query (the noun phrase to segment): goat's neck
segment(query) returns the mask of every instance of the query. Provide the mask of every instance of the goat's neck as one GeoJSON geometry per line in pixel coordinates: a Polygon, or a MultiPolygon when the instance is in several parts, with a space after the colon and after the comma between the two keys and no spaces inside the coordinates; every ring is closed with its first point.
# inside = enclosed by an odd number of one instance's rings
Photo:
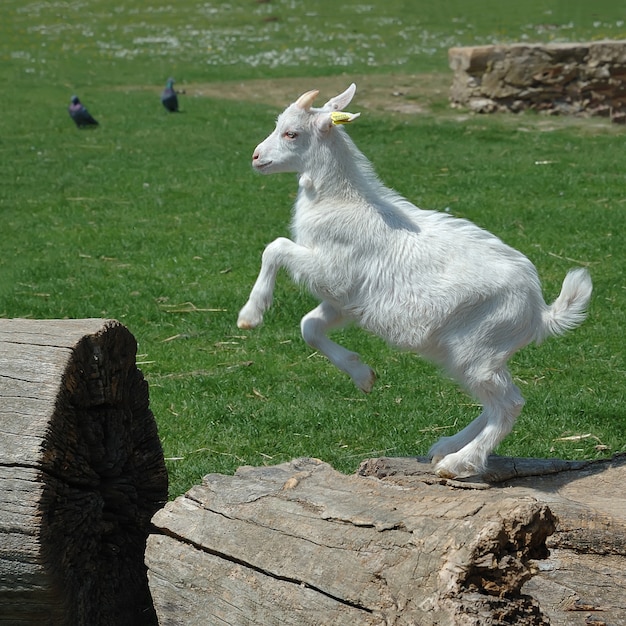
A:
{"type": "Polygon", "coordinates": [[[345,134],[338,132],[332,141],[324,142],[323,146],[317,146],[309,160],[308,165],[300,175],[301,186],[307,188],[308,193],[320,201],[331,199],[342,199],[348,202],[380,195],[384,188],[376,176],[370,163],[345,134]]]}

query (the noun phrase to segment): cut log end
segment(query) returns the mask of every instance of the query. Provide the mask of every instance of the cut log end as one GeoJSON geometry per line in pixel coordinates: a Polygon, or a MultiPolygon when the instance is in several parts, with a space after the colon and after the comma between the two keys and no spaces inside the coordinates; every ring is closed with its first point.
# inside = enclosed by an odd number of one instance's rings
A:
{"type": "Polygon", "coordinates": [[[0,535],[9,542],[21,538],[10,555],[0,547],[0,623],[9,618],[10,623],[93,624],[156,624],[143,558],[151,517],[167,500],[167,475],[154,417],[149,407],[148,386],[135,362],[136,342],[130,332],[118,322],[98,320],[51,321],[3,320],[0,324],[0,397],[3,401],[0,468],[0,487],[21,479],[22,498],[0,497],[0,535]],[[19,597],[30,590],[29,602],[19,597]]]}

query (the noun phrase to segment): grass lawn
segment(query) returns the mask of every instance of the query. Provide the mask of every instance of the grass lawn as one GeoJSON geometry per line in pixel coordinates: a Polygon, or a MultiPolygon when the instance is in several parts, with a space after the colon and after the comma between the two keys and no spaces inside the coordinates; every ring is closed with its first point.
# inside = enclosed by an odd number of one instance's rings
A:
{"type": "Polygon", "coordinates": [[[173,497],[212,472],[231,472],[242,464],[274,464],[302,455],[319,457],[343,472],[353,472],[361,460],[376,455],[423,455],[439,436],[453,433],[477,415],[477,408],[455,385],[417,356],[393,351],[376,338],[350,327],[333,335],[340,343],[358,352],[379,374],[374,393],[364,397],[345,376],[304,344],[299,335],[299,318],[316,303],[282,274],[264,326],[253,332],[240,332],[234,323],[259,269],[262,248],[276,236],[286,235],[296,184],[294,176],[257,177],[250,169],[251,150],[271,131],[276,113],[306,89],[321,88],[320,101],[355,81],[359,88],[350,109],[363,114],[348,130],[385,182],[422,207],[444,210],[477,222],[532,258],[542,278],[546,300],[555,299],[567,269],[584,264],[593,273],[594,293],[587,323],[569,335],[521,351],[510,364],[527,403],[514,431],[498,449],[501,454],[593,458],[626,450],[625,370],[623,329],[626,325],[626,268],[621,237],[626,225],[625,129],[601,120],[575,120],[532,115],[469,116],[448,108],[446,90],[451,81],[446,55],[449,46],[501,42],[626,38],[625,3],[533,0],[515,4],[481,0],[470,7],[459,0],[440,3],[391,1],[371,4],[274,0],[268,2],[127,1],[31,2],[4,0],[0,5],[0,71],[5,105],[0,123],[0,317],[112,317],[124,322],[139,341],[139,364],[150,384],[151,400],[168,462],[173,497]],[[98,130],[77,131],[65,111],[71,94],[77,93],[100,123],[98,130]],[[180,114],[166,114],[158,95],[170,74],[184,91],[180,114]]]}

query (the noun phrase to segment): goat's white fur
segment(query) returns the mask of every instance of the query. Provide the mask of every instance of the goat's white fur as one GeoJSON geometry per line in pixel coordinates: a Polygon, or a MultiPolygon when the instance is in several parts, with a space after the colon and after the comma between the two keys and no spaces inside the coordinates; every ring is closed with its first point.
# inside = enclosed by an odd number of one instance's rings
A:
{"type": "Polygon", "coordinates": [[[238,318],[238,327],[248,330],[262,324],[263,314],[271,305],[277,270],[285,267],[296,282],[305,284],[322,303],[300,321],[303,339],[351,377],[358,388],[369,393],[375,381],[375,373],[356,355],[326,337],[327,331],[352,321],[400,348],[415,351],[441,366],[484,406],[482,413],[458,434],[440,439],[429,451],[438,475],[446,477],[462,477],[482,472],[489,452],[510,432],[524,402],[507,369],[507,360],[521,347],[575,327],[583,321],[592,290],[591,278],[585,269],[574,269],[566,275],[560,295],[550,307],[544,301],[536,269],[524,255],[503,243],[500,239],[466,220],[418,208],[380,182],[369,163],[342,128],[333,125],[329,113],[347,107],[356,91],[354,84],[320,108],[311,107],[318,91],[308,91],[278,117],[275,130],[254,151],[252,165],[259,173],[298,172],[300,186],[292,221],[293,240],[280,237],[264,248],[260,273],[238,318]]]}

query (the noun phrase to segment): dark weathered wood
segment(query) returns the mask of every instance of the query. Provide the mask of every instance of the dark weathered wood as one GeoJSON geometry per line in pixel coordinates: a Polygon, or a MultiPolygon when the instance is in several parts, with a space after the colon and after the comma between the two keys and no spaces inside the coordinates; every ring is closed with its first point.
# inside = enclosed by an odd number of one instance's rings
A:
{"type": "Polygon", "coordinates": [[[208,475],[203,482],[159,511],[152,520],[159,532],[149,536],[146,553],[150,586],[160,624],[297,625],[430,625],[439,624],[485,626],[500,624],[548,624],[537,602],[519,591],[530,576],[534,561],[548,556],[544,541],[554,531],[554,520],[548,508],[527,497],[507,497],[493,490],[457,490],[443,484],[419,484],[403,487],[371,478],[342,475],[318,460],[300,459],[287,464],[263,468],[240,468],[234,476],[208,475]]]}
{"type": "Polygon", "coordinates": [[[557,518],[556,532],[547,539],[550,557],[538,564],[538,573],[524,585],[523,591],[536,599],[555,626],[582,626],[586,624],[626,626],[626,455],[620,454],[609,460],[595,461],[565,461],[553,459],[519,459],[491,456],[487,472],[481,480],[442,481],[433,475],[430,463],[426,459],[384,458],[366,460],[359,469],[362,476],[375,476],[387,483],[408,487],[422,483],[443,482],[463,496],[466,490],[486,490],[504,497],[531,497],[550,508],[557,518]]]}
{"type": "Polygon", "coordinates": [[[167,499],[167,476],[154,418],[150,410],[147,384],[135,363],[136,343],[130,332],[116,321],[94,320],[0,320],[0,624],[100,625],[155,624],[143,557],[151,516],[167,499]]]}

